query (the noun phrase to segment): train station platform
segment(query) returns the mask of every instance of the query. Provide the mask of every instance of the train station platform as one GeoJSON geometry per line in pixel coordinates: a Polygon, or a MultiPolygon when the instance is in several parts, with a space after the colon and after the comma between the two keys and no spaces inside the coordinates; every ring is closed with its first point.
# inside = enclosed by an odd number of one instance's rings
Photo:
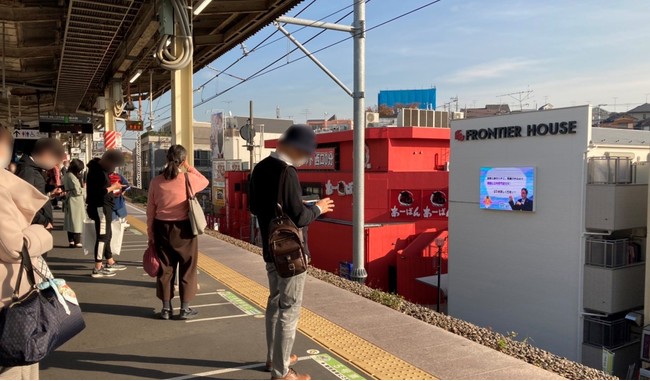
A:
{"type": "MultiPolygon", "coordinates": [[[[90,274],[93,264],[92,258],[84,256],[81,249],[68,249],[64,231],[54,231],[55,249],[49,254],[48,261],[55,275],[66,279],[78,295],[87,324],[86,330],[59,349],[41,364],[41,379],[267,379],[271,376],[263,370],[266,355],[263,312],[267,296],[265,269],[260,256],[210,236],[201,236],[199,242],[200,291],[192,305],[200,312],[196,319],[185,321],[164,321],[157,318],[161,303],[155,296],[155,282],[142,270],[141,259],[147,242],[143,210],[130,206],[129,228],[125,234],[123,250],[118,260],[129,267],[112,278],[92,278],[90,274]]],[[[317,379],[559,379],[559,376],[408,316],[322,281],[309,277],[305,288],[304,305],[294,351],[300,359],[295,368],[317,379]]],[[[61,214],[57,225],[61,226],[61,214]]]]}

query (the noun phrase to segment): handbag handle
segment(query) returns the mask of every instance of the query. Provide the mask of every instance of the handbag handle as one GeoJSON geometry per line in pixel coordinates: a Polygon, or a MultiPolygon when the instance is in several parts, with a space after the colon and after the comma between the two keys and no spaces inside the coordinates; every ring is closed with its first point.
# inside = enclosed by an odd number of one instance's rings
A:
{"type": "Polygon", "coordinates": [[[27,241],[23,238],[23,246],[21,250],[21,263],[19,272],[17,278],[16,283],[12,297],[14,300],[19,298],[20,286],[22,282],[23,272],[26,272],[27,278],[29,283],[32,288],[36,286],[36,284],[33,265],[31,261],[27,247],[27,241]]]}
{"type": "Polygon", "coordinates": [[[190,200],[194,198],[196,196],[195,195],[191,187],[191,184],[189,180],[189,176],[187,172],[184,173],[185,179],[186,191],[187,199],[190,200]]]}

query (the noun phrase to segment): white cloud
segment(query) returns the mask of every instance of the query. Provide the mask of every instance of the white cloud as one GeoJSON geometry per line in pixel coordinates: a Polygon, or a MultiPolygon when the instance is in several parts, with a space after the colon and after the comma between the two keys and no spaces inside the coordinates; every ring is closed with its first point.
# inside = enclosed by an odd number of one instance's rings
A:
{"type": "Polygon", "coordinates": [[[455,83],[465,83],[480,80],[504,77],[523,70],[533,68],[538,65],[540,61],[515,57],[508,59],[500,59],[468,67],[460,70],[451,75],[447,80],[448,82],[455,83]]]}

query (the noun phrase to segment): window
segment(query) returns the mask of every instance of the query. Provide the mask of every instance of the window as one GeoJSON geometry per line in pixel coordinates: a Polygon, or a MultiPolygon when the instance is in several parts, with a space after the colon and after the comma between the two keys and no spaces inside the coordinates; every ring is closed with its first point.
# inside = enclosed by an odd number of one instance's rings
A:
{"type": "Polygon", "coordinates": [[[304,196],[311,195],[317,195],[319,199],[322,198],[322,184],[318,183],[304,183],[306,184],[302,184],[302,191],[304,196]]]}
{"type": "Polygon", "coordinates": [[[211,151],[201,150],[195,150],[194,153],[194,166],[197,167],[211,167],[211,151]]]}

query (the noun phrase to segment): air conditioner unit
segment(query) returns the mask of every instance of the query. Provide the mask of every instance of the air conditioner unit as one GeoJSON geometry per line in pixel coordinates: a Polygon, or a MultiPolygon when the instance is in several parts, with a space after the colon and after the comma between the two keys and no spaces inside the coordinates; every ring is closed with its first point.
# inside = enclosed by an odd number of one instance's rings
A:
{"type": "Polygon", "coordinates": [[[366,124],[375,123],[377,123],[379,120],[379,113],[373,112],[366,112],[366,124]]]}

